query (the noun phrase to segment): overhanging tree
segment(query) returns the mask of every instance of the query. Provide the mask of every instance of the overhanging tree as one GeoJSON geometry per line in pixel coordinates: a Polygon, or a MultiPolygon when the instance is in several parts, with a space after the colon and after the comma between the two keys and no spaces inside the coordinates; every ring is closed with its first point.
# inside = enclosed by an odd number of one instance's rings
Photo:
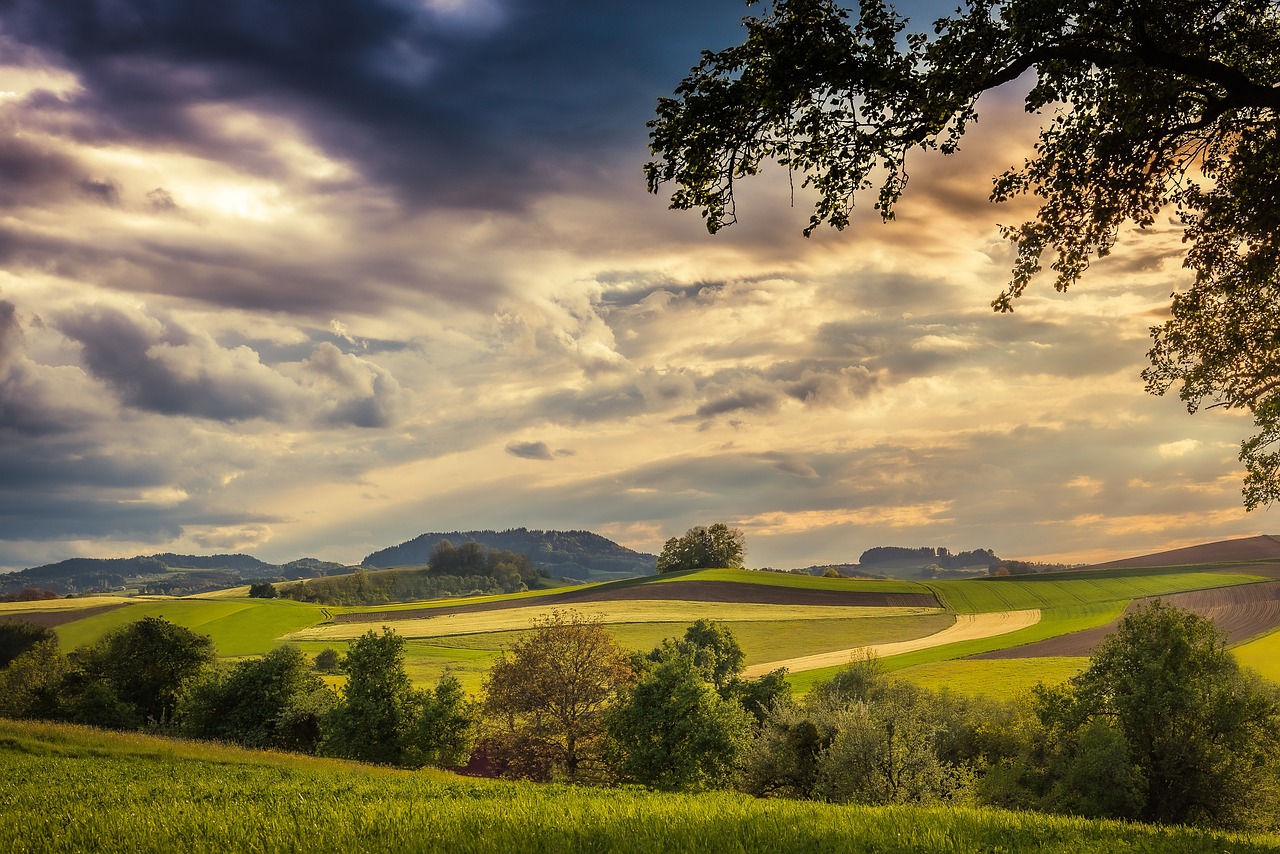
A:
{"type": "Polygon", "coordinates": [[[1154,394],[1176,387],[1192,413],[1206,404],[1251,412],[1259,431],[1241,444],[1245,505],[1251,509],[1280,497],[1280,229],[1280,6],[1272,0],[968,0],[956,16],[939,19],[928,32],[914,31],[882,0],[861,0],[855,16],[832,0],[778,0],[760,16],[747,18],[743,45],[707,53],[671,97],[662,99],[650,128],[655,161],[645,167],[651,191],[673,181],[672,208],[701,210],[711,233],[735,221],[734,185],[770,160],[802,175],[818,196],[806,235],[824,223],[845,228],[857,193],[876,192],[875,209],[889,221],[908,180],[907,157],[913,150],[955,151],[972,121],[980,94],[1027,76],[1026,110],[1047,115],[1032,158],[995,178],[992,201],[1032,195],[1040,205],[1034,220],[1002,230],[1018,249],[1009,285],[992,305],[1009,312],[1047,259],[1059,291],[1078,281],[1094,259],[1109,254],[1123,224],[1148,227],[1169,209],[1182,221],[1193,283],[1172,299],[1172,318],[1154,329],[1145,380],[1154,394]]]}

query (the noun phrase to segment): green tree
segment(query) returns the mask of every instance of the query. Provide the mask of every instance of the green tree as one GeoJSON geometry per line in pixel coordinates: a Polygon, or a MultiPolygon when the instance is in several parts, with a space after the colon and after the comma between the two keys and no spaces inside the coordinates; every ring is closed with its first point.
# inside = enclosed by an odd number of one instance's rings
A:
{"type": "Polygon", "coordinates": [[[617,752],[615,766],[622,778],[663,790],[697,790],[723,786],[729,781],[749,743],[753,719],[736,701],[722,697],[688,649],[675,649],[647,670],[609,713],[607,726],[617,752]]]}
{"type": "Polygon", "coordinates": [[[265,581],[251,584],[247,595],[252,598],[277,598],[279,594],[274,584],[265,581]]]}
{"type": "Polygon", "coordinates": [[[321,718],[336,704],[337,696],[309,666],[305,657],[296,647],[284,645],[260,657],[239,662],[226,674],[213,673],[192,687],[179,704],[180,727],[183,733],[192,737],[232,741],[256,748],[273,748],[313,752],[319,742],[321,718]]]}
{"type": "Polygon", "coordinates": [[[540,779],[562,776],[570,782],[603,777],[605,745],[604,712],[620,690],[633,678],[628,654],[607,631],[602,622],[575,613],[557,612],[534,622],[533,631],[504,650],[487,675],[483,705],[483,749],[505,774],[540,779]]]}
{"type": "MultiPolygon", "coordinates": [[[[1041,717],[1052,729],[1069,733],[1089,727],[1095,721],[1105,721],[1126,746],[1133,778],[1145,784],[1145,798],[1138,818],[1161,823],[1209,823],[1228,827],[1246,825],[1264,787],[1274,784],[1280,712],[1276,689],[1241,671],[1218,628],[1206,617],[1157,601],[1124,617],[1117,631],[1098,647],[1087,670],[1072,679],[1068,691],[1043,693],[1041,717]]],[[[1115,751],[1095,735],[1093,752],[1112,755],[1115,751]]]]}
{"type": "Polygon", "coordinates": [[[62,716],[60,695],[69,666],[67,659],[60,651],[57,635],[38,641],[15,658],[0,673],[0,716],[14,718],[57,718],[62,716]]]}
{"type": "Polygon", "coordinates": [[[466,764],[471,755],[477,736],[477,705],[467,698],[457,677],[447,672],[438,682],[434,689],[419,692],[421,706],[413,748],[418,763],[443,768],[457,767],[466,764]]]}
{"type": "Polygon", "coordinates": [[[324,673],[329,673],[337,671],[339,669],[341,657],[337,650],[332,648],[325,648],[315,655],[314,662],[315,669],[324,673]]]}
{"type": "Polygon", "coordinates": [[[651,191],[673,181],[672,208],[701,210],[712,233],[736,220],[735,185],[771,160],[803,177],[818,196],[806,235],[824,223],[843,229],[858,193],[875,192],[877,212],[890,221],[907,183],[909,154],[933,149],[952,154],[977,114],[979,95],[1028,76],[1027,112],[1046,116],[1032,157],[995,178],[991,201],[1033,197],[1039,206],[1034,219],[1002,230],[1017,250],[1010,283],[992,305],[1007,312],[1047,261],[1059,291],[1077,282],[1095,258],[1109,254],[1123,225],[1151,226],[1171,208],[1183,227],[1193,283],[1172,301],[1172,317],[1154,330],[1147,387],[1160,394],[1175,386],[1191,411],[1205,404],[1247,409],[1260,430],[1241,445],[1245,505],[1252,508],[1280,497],[1280,355],[1272,322],[1280,306],[1280,67],[1280,8],[1271,0],[1156,0],[972,0],[927,30],[914,30],[882,0],[862,0],[853,16],[833,0],[776,0],[763,15],[747,18],[744,43],[703,57],[671,98],[660,99],[649,142],[657,159],[645,167],[651,191]]]}
{"type": "Polygon", "coordinates": [[[351,643],[341,665],[348,678],[340,701],[325,719],[321,753],[380,764],[400,765],[404,763],[417,720],[416,696],[404,667],[404,638],[385,628],[380,634],[371,629],[351,643]]]}
{"type": "Polygon", "coordinates": [[[56,634],[49,628],[19,619],[7,619],[0,622],[0,668],[7,667],[14,660],[40,642],[56,638],[56,634]]]}
{"type": "Polygon", "coordinates": [[[178,700],[185,688],[210,668],[215,660],[215,648],[210,638],[169,622],[161,617],[146,617],[110,632],[94,645],[74,651],[71,656],[74,672],[70,681],[89,691],[79,703],[81,722],[116,727],[133,716],[139,721],[161,726],[171,723],[178,700]],[[92,720],[92,709],[102,710],[102,720],[92,720]]]}
{"type": "Polygon", "coordinates": [[[701,568],[742,568],[746,550],[744,536],[740,530],[730,528],[721,522],[705,527],[700,526],[689,529],[682,537],[668,539],[656,563],[657,572],[662,573],[701,568]]]}

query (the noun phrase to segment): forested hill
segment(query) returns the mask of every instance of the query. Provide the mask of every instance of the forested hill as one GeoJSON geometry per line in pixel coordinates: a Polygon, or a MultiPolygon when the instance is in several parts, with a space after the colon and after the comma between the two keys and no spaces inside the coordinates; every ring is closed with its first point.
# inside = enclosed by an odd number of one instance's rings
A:
{"type": "Polygon", "coordinates": [[[656,556],[631,550],[597,534],[587,531],[546,531],[518,528],[498,532],[490,530],[423,534],[399,545],[377,551],[365,558],[364,565],[384,568],[423,565],[428,562],[437,543],[447,539],[456,546],[472,541],[488,548],[523,553],[528,557],[535,567],[546,571],[549,575],[581,579],[593,579],[602,575],[644,575],[656,573],[656,556]]]}
{"type": "Polygon", "coordinates": [[[60,595],[93,592],[136,592],[184,595],[235,586],[261,579],[275,580],[308,578],[347,571],[343,565],[306,557],[283,565],[269,564],[246,554],[224,554],[203,556],[162,553],[156,555],[125,558],[75,558],[0,575],[0,595],[13,594],[25,590],[51,591],[60,595]]]}

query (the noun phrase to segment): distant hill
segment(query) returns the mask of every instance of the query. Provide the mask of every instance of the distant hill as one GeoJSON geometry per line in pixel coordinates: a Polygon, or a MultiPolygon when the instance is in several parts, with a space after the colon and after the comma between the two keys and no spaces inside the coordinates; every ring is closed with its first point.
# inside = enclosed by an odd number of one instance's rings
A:
{"type": "Polygon", "coordinates": [[[633,551],[590,531],[546,531],[517,528],[498,532],[492,530],[438,533],[425,533],[401,544],[372,553],[363,560],[365,565],[382,568],[424,565],[429,562],[433,548],[444,539],[456,545],[472,541],[486,547],[525,554],[536,568],[546,571],[549,575],[584,580],[596,580],[656,574],[656,556],[633,551]]]}
{"type": "Polygon", "coordinates": [[[1280,538],[1269,535],[1221,541],[1091,565],[1086,569],[1141,568],[1253,561],[1265,561],[1280,560],[1280,538]]]}
{"type": "Polygon", "coordinates": [[[990,549],[954,552],[945,547],[916,547],[878,546],[863,551],[856,568],[863,574],[908,578],[962,577],[985,573],[991,565],[999,561],[999,557],[990,549]]]}
{"type": "Polygon", "coordinates": [[[0,595],[20,592],[25,589],[50,590],[60,595],[93,592],[129,591],[185,595],[236,586],[256,580],[309,578],[348,571],[344,565],[306,557],[283,565],[269,564],[246,554],[224,554],[203,556],[162,553],[157,555],[110,559],[92,558],[76,558],[0,575],[0,595]]]}

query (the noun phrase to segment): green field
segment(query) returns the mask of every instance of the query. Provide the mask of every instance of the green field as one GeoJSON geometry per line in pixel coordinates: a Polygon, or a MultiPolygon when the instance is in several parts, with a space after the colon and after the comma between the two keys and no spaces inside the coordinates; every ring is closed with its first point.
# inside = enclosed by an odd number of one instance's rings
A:
{"type": "Polygon", "coordinates": [[[1233,647],[1233,651],[1240,664],[1253,669],[1272,682],[1280,683],[1280,629],[1233,647]]]}
{"type": "Polygon", "coordinates": [[[1040,682],[1049,685],[1062,683],[1087,667],[1088,658],[1062,657],[1000,660],[952,660],[912,666],[897,671],[896,675],[923,687],[935,690],[945,689],[968,695],[985,695],[1001,699],[1009,699],[1030,689],[1040,682]]]}
{"type": "Polygon", "coordinates": [[[307,851],[416,852],[832,852],[1082,852],[1260,852],[1280,850],[1280,838],[966,808],[859,807],[756,798],[725,792],[696,795],[655,794],[636,789],[597,789],[461,778],[442,772],[407,772],[340,762],[57,725],[0,721],[0,838],[0,850],[20,854],[76,852],[284,852],[307,851]]]}
{"type": "Polygon", "coordinates": [[[280,636],[303,627],[318,624],[325,619],[320,606],[284,600],[219,598],[215,599],[142,599],[133,604],[55,627],[62,645],[67,650],[94,642],[111,630],[146,617],[162,617],[171,622],[211,636],[220,656],[229,657],[264,654],[278,644],[280,636]]]}
{"type": "Polygon", "coordinates": [[[1128,601],[1138,598],[1265,581],[1262,577],[1238,573],[1220,573],[1189,569],[1132,569],[1091,572],[1079,572],[956,581],[927,582],[945,606],[959,613],[976,613],[1089,604],[1103,602],[1128,601]]]}

